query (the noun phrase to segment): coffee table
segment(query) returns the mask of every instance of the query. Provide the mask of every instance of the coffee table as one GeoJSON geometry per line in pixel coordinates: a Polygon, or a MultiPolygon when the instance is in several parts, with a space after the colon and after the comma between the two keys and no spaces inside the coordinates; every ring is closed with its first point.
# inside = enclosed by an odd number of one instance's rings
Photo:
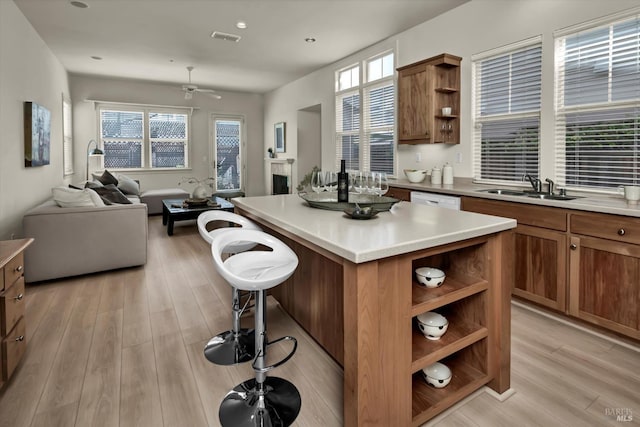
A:
{"type": "Polygon", "coordinates": [[[234,208],[234,205],[225,199],[218,197],[211,197],[210,200],[218,206],[207,205],[188,207],[184,207],[183,204],[185,199],[166,199],[162,200],[163,206],[163,211],[162,216],[163,225],[167,225],[167,233],[169,236],[173,235],[174,222],[179,221],[196,219],[203,212],[211,210],[223,210],[233,212],[234,208]]]}

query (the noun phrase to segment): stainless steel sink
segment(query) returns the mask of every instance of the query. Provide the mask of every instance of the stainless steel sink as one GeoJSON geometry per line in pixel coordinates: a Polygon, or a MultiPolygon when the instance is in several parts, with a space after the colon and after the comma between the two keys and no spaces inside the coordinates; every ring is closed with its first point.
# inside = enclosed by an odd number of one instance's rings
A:
{"type": "Polygon", "coordinates": [[[484,192],[488,192],[486,193],[505,195],[520,196],[525,195],[525,192],[517,190],[509,189],[490,189],[486,190],[479,190],[477,191],[484,192]]]}
{"type": "Polygon", "coordinates": [[[577,196],[570,196],[566,195],[554,194],[542,193],[529,190],[522,190],[499,188],[493,188],[495,189],[490,189],[476,190],[479,192],[484,192],[492,194],[506,195],[511,196],[523,196],[540,199],[547,200],[559,200],[568,201],[583,197],[577,196]]]}
{"type": "Polygon", "coordinates": [[[574,196],[560,195],[544,193],[533,193],[531,194],[527,194],[527,197],[540,199],[551,200],[562,200],[566,201],[573,200],[581,197],[577,196],[574,196]]]}

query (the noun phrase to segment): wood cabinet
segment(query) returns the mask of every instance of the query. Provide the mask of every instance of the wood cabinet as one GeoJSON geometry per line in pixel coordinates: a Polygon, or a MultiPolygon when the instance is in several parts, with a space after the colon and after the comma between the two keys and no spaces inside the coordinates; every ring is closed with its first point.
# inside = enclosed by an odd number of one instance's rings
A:
{"type": "Polygon", "coordinates": [[[571,233],[569,263],[570,267],[569,282],[570,286],[569,299],[569,314],[587,321],[640,340],[640,219],[611,215],[579,213],[573,213],[571,217],[571,233]]]}
{"type": "Polygon", "coordinates": [[[0,386],[9,379],[20,361],[26,349],[27,340],[26,339],[24,314],[25,310],[24,295],[25,291],[24,274],[24,250],[34,239],[21,239],[21,240],[0,241],[0,361],[1,369],[0,386]]]}
{"type": "Polygon", "coordinates": [[[449,54],[443,54],[412,64],[398,68],[398,144],[407,144],[440,143],[458,144],[460,139],[460,65],[462,58],[449,54]],[[446,107],[451,108],[451,113],[444,115],[441,110],[446,107]]]}
{"type": "Polygon", "coordinates": [[[411,191],[407,189],[395,187],[390,186],[386,196],[395,198],[402,201],[410,201],[410,195],[411,191]]]}
{"type": "Polygon", "coordinates": [[[566,312],[567,248],[567,212],[561,209],[476,198],[464,197],[462,201],[463,210],[517,219],[518,225],[514,231],[515,235],[514,280],[512,294],[562,312],[566,312]]]}

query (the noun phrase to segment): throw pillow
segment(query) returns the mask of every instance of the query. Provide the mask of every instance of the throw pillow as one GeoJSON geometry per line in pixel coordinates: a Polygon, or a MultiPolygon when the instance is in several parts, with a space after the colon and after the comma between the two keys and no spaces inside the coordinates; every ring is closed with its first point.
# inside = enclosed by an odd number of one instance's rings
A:
{"type": "Polygon", "coordinates": [[[56,204],[61,207],[99,207],[104,206],[104,204],[99,196],[93,190],[87,189],[80,190],[66,187],[56,187],[52,189],[53,198],[56,204]]]}
{"type": "Polygon", "coordinates": [[[122,174],[117,174],[117,178],[118,182],[117,187],[125,194],[138,196],[140,192],[140,188],[138,182],[127,176],[122,174]]]}
{"type": "Polygon", "coordinates": [[[103,200],[107,202],[118,204],[133,204],[114,184],[108,184],[103,187],[91,189],[95,192],[98,193],[103,200]]]}
{"type": "Polygon", "coordinates": [[[97,176],[93,174],[91,175],[97,180],[104,185],[113,184],[116,186],[118,185],[118,179],[108,171],[105,169],[102,175],[98,176],[97,176]]]}

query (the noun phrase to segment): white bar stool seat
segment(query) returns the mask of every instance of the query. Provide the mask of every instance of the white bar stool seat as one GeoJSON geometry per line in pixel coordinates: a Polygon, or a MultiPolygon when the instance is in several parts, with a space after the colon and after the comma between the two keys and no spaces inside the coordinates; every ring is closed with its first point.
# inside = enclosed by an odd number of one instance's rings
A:
{"type": "MultiPolygon", "coordinates": [[[[253,329],[241,328],[240,323],[241,317],[251,297],[245,305],[241,307],[241,296],[239,291],[236,287],[232,287],[232,328],[218,334],[209,340],[205,346],[204,353],[208,361],[220,365],[231,365],[251,361],[255,356],[255,334],[253,329]]],[[[198,232],[209,245],[217,235],[242,228],[256,230],[261,230],[259,226],[243,216],[231,212],[217,211],[205,211],[197,217],[198,232]],[[207,226],[214,222],[226,222],[228,226],[208,230],[207,226]]],[[[238,242],[225,248],[225,253],[237,253],[250,250],[257,244],[253,242],[238,242]]]]}
{"type": "Polygon", "coordinates": [[[219,417],[223,427],[290,426],[298,415],[301,407],[301,397],[296,387],[288,381],[277,377],[267,376],[267,372],[287,362],[297,350],[297,342],[295,338],[288,336],[269,342],[266,335],[266,291],[286,281],[296,270],[298,263],[297,255],[280,240],[262,231],[243,229],[234,229],[226,233],[221,233],[214,237],[211,246],[214,263],[219,273],[231,286],[256,293],[255,316],[255,344],[256,354],[253,364],[255,377],[238,385],[226,395],[220,406],[219,417]],[[293,349],[284,359],[270,366],[265,366],[266,351],[268,346],[284,340],[293,341],[293,349]],[[221,255],[238,242],[253,242],[271,250],[256,250],[235,254],[223,260],[221,255]]]}

